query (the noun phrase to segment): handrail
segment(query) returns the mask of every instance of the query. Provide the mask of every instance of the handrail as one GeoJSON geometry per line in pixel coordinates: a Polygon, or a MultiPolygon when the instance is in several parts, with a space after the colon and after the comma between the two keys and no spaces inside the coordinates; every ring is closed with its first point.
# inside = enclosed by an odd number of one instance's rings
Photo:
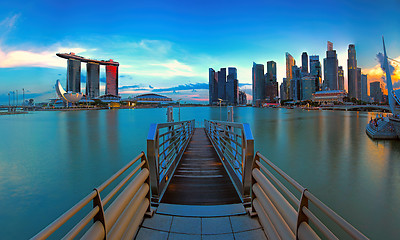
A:
{"type": "Polygon", "coordinates": [[[244,203],[250,202],[251,182],[251,168],[253,164],[254,148],[254,141],[249,124],[245,123],[228,122],[209,120],[204,120],[204,124],[207,136],[212,143],[224,166],[232,180],[241,198],[244,203]]]}
{"type": "Polygon", "coordinates": [[[132,239],[140,224],[129,224],[126,219],[122,219],[120,211],[128,211],[132,214],[136,214],[138,218],[143,218],[145,212],[150,212],[149,170],[148,162],[144,152],[142,152],[121,169],[88,195],[32,238],[33,239],[46,239],[58,230],[67,222],[91,202],[93,200],[93,208],[76,224],[69,231],[62,239],[74,239],[93,219],[93,224],[83,236],[95,239],[95,236],[102,236],[102,238],[114,232],[123,233],[129,229],[129,233],[132,239]],[[114,188],[110,190],[106,197],[102,199],[99,194],[117,179],[126,172],[129,174],[117,184],[114,188]],[[114,198],[113,202],[106,208],[105,206],[114,198]],[[136,167],[132,170],[128,171],[132,166],[136,167]],[[118,195],[115,194],[120,191],[118,195]],[[138,207],[140,203],[141,208],[138,207]]]}
{"type": "Polygon", "coordinates": [[[151,124],[147,139],[147,156],[149,161],[149,165],[151,186],[151,200],[152,204],[157,204],[161,198],[165,190],[165,187],[173,174],[190,140],[194,132],[195,124],[195,120],[188,121],[172,122],[165,123],[151,124]]]}
{"type": "Polygon", "coordinates": [[[277,235],[281,237],[290,234],[295,234],[296,239],[319,239],[317,232],[327,239],[338,239],[338,237],[315,214],[308,205],[311,204],[321,211],[327,217],[354,239],[368,239],[367,237],[323,203],[306,189],[280,169],[264,156],[258,152],[256,152],[252,169],[252,183],[253,181],[252,206],[251,211],[257,213],[259,216],[264,229],[270,229],[266,234],[272,234],[271,237],[277,235]],[[283,178],[288,183],[301,194],[301,198],[297,199],[293,193],[275,176],[276,174],[283,178]],[[291,230],[281,228],[282,223],[287,224],[291,230]],[[274,214],[268,213],[266,209],[274,209],[274,214]],[[311,226],[315,226],[318,231],[314,230],[311,226]],[[290,203],[285,199],[290,199],[290,203]],[[293,206],[297,206],[297,211],[293,206]],[[309,225],[310,221],[314,225],[309,225]],[[272,173],[269,169],[273,169],[272,173]]]}

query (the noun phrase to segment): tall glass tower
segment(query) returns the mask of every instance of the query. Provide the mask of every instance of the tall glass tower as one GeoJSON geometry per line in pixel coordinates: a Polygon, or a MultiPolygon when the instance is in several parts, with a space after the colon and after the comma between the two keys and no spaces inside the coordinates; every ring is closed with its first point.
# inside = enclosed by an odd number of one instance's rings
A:
{"type": "Polygon", "coordinates": [[[296,64],[294,59],[287,51],[286,53],[286,91],[286,95],[287,99],[292,99],[293,96],[291,95],[289,90],[290,88],[291,81],[293,77],[292,69],[295,64],[296,64]]]}
{"type": "Polygon", "coordinates": [[[265,99],[265,82],[264,69],[264,65],[262,64],[257,64],[253,61],[252,76],[252,80],[253,92],[252,90],[253,96],[253,106],[257,106],[260,103],[265,99]]]}
{"type": "Polygon", "coordinates": [[[303,52],[302,55],[302,67],[301,71],[303,75],[308,73],[308,56],[307,52],[303,52]]]}
{"type": "Polygon", "coordinates": [[[337,50],[333,50],[333,44],[330,42],[328,42],[328,49],[326,52],[326,57],[324,60],[324,87],[330,90],[337,90],[338,88],[338,61],[336,51],[337,50]]]}
{"type": "Polygon", "coordinates": [[[355,46],[354,44],[350,44],[348,48],[348,58],[347,62],[348,68],[348,94],[349,98],[357,98],[357,91],[358,93],[357,84],[357,66],[356,53],[355,46]]]}

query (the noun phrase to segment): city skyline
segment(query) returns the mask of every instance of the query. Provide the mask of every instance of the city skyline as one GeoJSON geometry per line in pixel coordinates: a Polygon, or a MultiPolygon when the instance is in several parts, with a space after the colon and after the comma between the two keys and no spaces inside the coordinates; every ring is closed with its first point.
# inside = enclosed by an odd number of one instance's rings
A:
{"type": "MultiPolygon", "coordinates": [[[[66,60],[58,59],[55,52],[73,52],[90,57],[103,59],[112,58],[120,63],[119,93],[125,97],[146,92],[161,93],[175,99],[182,98],[186,101],[207,103],[208,99],[208,68],[213,65],[215,69],[232,66],[237,68],[239,82],[247,88],[246,93],[250,95],[252,78],[251,70],[253,61],[265,65],[271,60],[276,62],[278,84],[285,76],[285,52],[289,52],[297,62],[301,64],[301,53],[306,52],[310,55],[319,55],[321,61],[325,56],[327,40],[333,42],[338,56],[339,66],[343,66],[345,86],[347,90],[347,50],[349,44],[355,44],[357,55],[357,66],[361,66],[363,74],[368,74],[368,82],[379,80],[383,73],[379,66],[377,54],[382,51],[381,36],[385,35],[389,57],[400,60],[400,39],[398,15],[400,6],[398,1],[388,1],[381,3],[360,1],[336,3],[339,8],[327,10],[328,5],[318,2],[300,4],[296,2],[278,3],[256,2],[257,8],[250,7],[243,3],[226,1],[197,3],[163,2],[127,4],[122,2],[118,5],[79,3],[79,10],[71,7],[75,4],[66,5],[58,3],[39,2],[28,3],[16,1],[0,3],[0,103],[8,102],[8,91],[27,89],[27,97],[35,97],[39,102],[55,96],[53,87],[56,80],[66,83],[66,60]],[[215,15],[207,10],[209,5],[225,10],[219,15],[215,15]],[[268,16],[253,13],[273,9],[268,16]],[[289,24],[288,15],[296,19],[295,24],[289,24]],[[102,18],[107,20],[99,22],[93,20],[102,18]]],[[[400,66],[395,67],[393,81],[397,83],[400,75],[400,66]]],[[[105,77],[105,71],[101,69],[100,80],[103,84],[105,77]]],[[[86,69],[82,66],[82,81],[85,81],[86,69]]],[[[104,83],[100,90],[104,95],[104,83]]]]}

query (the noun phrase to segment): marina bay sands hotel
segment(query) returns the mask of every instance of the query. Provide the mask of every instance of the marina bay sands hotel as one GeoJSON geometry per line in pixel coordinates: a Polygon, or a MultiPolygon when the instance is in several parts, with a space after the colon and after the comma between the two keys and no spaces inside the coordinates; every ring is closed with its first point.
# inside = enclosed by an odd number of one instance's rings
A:
{"type": "Polygon", "coordinates": [[[81,92],[81,62],[87,62],[86,92],[86,96],[89,98],[95,98],[99,97],[100,93],[100,65],[105,65],[106,73],[106,82],[105,95],[111,95],[118,96],[118,71],[119,63],[115,62],[111,59],[107,61],[103,60],[97,60],[85,58],[76,54],[71,52],[72,53],[56,53],[57,56],[68,60],[67,67],[67,92],[71,91],[77,93],[81,92]]]}

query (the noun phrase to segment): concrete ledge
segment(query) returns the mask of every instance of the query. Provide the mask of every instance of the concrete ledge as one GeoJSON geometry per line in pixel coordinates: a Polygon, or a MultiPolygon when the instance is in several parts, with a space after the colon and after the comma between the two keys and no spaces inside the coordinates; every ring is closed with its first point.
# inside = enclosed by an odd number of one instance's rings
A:
{"type": "Polygon", "coordinates": [[[160,203],[157,210],[157,214],[169,215],[173,216],[194,217],[221,217],[226,216],[243,215],[247,213],[242,203],[238,204],[216,205],[209,206],[195,205],[182,205],[174,204],[160,203]]]}

